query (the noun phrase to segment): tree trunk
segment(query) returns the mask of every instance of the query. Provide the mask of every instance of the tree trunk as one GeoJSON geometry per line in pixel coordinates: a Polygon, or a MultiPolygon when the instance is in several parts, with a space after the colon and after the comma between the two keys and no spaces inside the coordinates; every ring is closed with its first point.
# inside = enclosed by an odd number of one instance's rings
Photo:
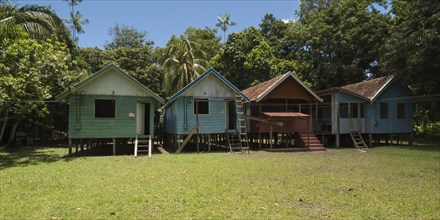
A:
{"type": "Polygon", "coordinates": [[[11,131],[7,145],[9,147],[13,145],[14,143],[15,145],[14,141],[16,132],[19,122],[18,120],[16,121],[15,121],[11,129],[11,131]]]}
{"type": "Polygon", "coordinates": [[[7,117],[6,115],[5,120],[2,127],[0,134],[0,143],[2,142],[4,133],[5,131],[8,120],[8,115],[7,117]]]}

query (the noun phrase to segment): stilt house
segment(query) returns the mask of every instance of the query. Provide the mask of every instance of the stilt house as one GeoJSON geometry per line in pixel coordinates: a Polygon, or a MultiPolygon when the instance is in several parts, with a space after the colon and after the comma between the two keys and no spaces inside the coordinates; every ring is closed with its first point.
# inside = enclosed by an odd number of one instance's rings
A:
{"type": "Polygon", "coordinates": [[[219,136],[224,137],[226,130],[233,130],[237,131],[238,123],[244,123],[243,117],[242,102],[250,100],[238,89],[211,67],[205,72],[178,92],[172,96],[163,108],[164,126],[165,135],[174,143],[168,143],[174,145],[179,153],[192,137],[197,137],[197,150],[199,150],[199,136],[204,138],[206,143],[208,143],[208,149],[210,149],[211,137],[213,141],[219,141],[219,136]]]}
{"type": "Polygon", "coordinates": [[[323,100],[312,91],[300,80],[293,74],[293,73],[289,72],[244,90],[243,93],[250,98],[250,102],[248,110],[248,115],[250,115],[250,130],[251,142],[258,143],[261,148],[264,141],[272,148],[272,144],[282,143],[282,147],[291,147],[292,145],[296,147],[306,148],[312,150],[320,150],[324,148],[313,133],[312,124],[312,119],[313,115],[312,108],[316,103],[320,103],[323,100]],[[278,136],[281,134],[283,140],[279,141],[278,136]]]}
{"type": "Polygon", "coordinates": [[[69,105],[69,121],[68,134],[70,142],[84,142],[92,140],[102,140],[109,139],[113,141],[113,153],[115,153],[115,144],[116,139],[124,139],[135,138],[138,136],[147,136],[151,140],[154,135],[154,112],[164,100],[145,86],[114,65],[110,64],[77,84],[74,86],[73,90],[66,91],[56,97],[58,99],[67,101],[69,105]]]}
{"type": "MultiPolygon", "coordinates": [[[[410,101],[411,92],[408,87],[402,84],[394,75],[377,78],[353,84],[328,89],[317,92],[320,96],[324,98],[324,105],[319,106],[315,130],[317,133],[334,137],[335,145],[339,148],[342,134],[350,142],[350,136],[355,146],[358,147],[354,140],[354,136],[368,136],[368,142],[371,147],[372,135],[383,136],[392,136],[406,134],[411,135],[413,126],[413,106],[410,101]]],[[[361,139],[364,145],[367,142],[361,139]]]]}

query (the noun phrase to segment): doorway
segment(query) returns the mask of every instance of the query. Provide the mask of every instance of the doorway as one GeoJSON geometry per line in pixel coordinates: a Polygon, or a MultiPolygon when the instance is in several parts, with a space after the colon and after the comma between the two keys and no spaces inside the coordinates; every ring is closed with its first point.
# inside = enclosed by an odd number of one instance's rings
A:
{"type": "Polygon", "coordinates": [[[136,122],[137,124],[136,128],[136,133],[140,135],[150,135],[150,124],[151,120],[150,115],[150,103],[137,103],[137,115],[136,122]]]}
{"type": "Polygon", "coordinates": [[[236,129],[237,127],[237,118],[235,102],[231,101],[229,102],[228,103],[228,130],[236,129]]]}

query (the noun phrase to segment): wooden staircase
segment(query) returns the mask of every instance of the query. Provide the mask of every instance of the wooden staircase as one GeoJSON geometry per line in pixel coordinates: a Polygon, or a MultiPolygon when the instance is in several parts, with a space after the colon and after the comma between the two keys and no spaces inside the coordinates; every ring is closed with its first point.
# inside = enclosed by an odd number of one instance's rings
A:
{"type": "Polygon", "coordinates": [[[236,114],[237,120],[237,129],[235,130],[226,130],[226,134],[227,140],[230,150],[230,152],[234,152],[238,150],[240,150],[240,152],[245,152],[243,151],[247,150],[249,154],[249,142],[247,132],[245,116],[244,109],[244,104],[242,101],[242,97],[238,95],[236,95],[234,99],[235,103],[236,114]]]}
{"type": "Polygon", "coordinates": [[[150,156],[151,158],[152,148],[152,143],[151,136],[149,135],[136,135],[135,143],[134,156],[138,156],[139,153],[147,153],[149,158],[150,156]]]}
{"type": "Polygon", "coordinates": [[[368,148],[368,147],[365,142],[362,136],[359,131],[351,131],[350,134],[351,137],[355,147],[359,149],[360,148],[368,148]]]}
{"type": "Polygon", "coordinates": [[[311,151],[325,151],[326,149],[314,133],[306,133],[300,132],[302,133],[296,133],[295,143],[295,147],[306,148],[307,148],[311,151]],[[310,146],[309,144],[310,142],[310,146]]]}

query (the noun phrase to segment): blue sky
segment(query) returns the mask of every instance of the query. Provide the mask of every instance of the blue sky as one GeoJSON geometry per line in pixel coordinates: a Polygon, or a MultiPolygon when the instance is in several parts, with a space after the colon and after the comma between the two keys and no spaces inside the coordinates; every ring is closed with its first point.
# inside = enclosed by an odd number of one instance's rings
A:
{"type": "MultiPolygon", "coordinates": [[[[98,47],[102,48],[105,43],[111,40],[108,31],[110,27],[117,23],[121,25],[125,25],[134,27],[139,30],[147,31],[149,40],[155,41],[155,46],[163,47],[173,34],[178,35],[182,34],[188,27],[204,28],[206,26],[214,28],[217,21],[217,16],[230,12],[232,21],[234,21],[238,24],[229,28],[227,34],[233,32],[239,32],[251,26],[257,27],[266,13],[272,13],[277,19],[294,19],[296,10],[299,8],[300,0],[259,0],[255,1],[249,0],[224,0],[206,1],[196,0],[192,1],[174,0],[155,1],[147,0],[131,0],[127,1],[117,0],[84,0],[81,4],[76,7],[83,15],[85,18],[89,19],[89,24],[84,25],[85,33],[79,36],[79,43],[80,47],[98,47]]],[[[50,5],[62,19],[69,17],[69,8],[67,2],[62,0],[17,0],[14,4],[22,5],[29,4],[50,5]]],[[[218,35],[223,35],[220,29],[218,35]]]]}

